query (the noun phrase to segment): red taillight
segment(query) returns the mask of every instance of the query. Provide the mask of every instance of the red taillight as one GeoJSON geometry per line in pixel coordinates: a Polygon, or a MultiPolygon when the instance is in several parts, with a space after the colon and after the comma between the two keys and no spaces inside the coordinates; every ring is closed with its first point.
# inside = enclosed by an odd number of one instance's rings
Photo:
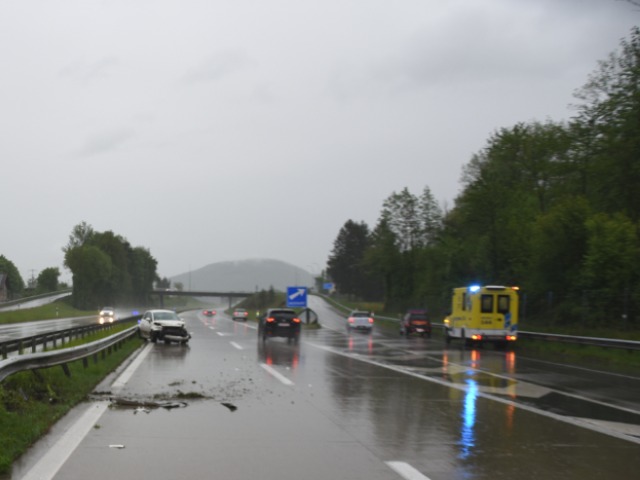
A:
{"type": "Polygon", "coordinates": [[[482,340],[482,335],[478,334],[473,334],[471,337],[472,340],[482,340]]]}
{"type": "Polygon", "coordinates": [[[271,323],[275,322],[275,318],[271,317],[269,317],[265,320],[269,323],[271,323]]]}
{"type": "Polygon", "coordinates": [[[299,318],[295,317],[294,319],[293,317],[293,322],[295,323],[299,323],[302,321],[299,318]]]}
{"type": "Polygon", "coordinates": [[[506,338],[507,341],[516,341],[517,337],[516,335],[507,335],[506,338]]]}
{"type": "Polygon", "coordinates": [[[374,319],[372,318],[368,318],[369,323],[373,324],[374,323],[374,319]]]}
{"type": "Polygon", "coordinates": [[[349,323],[354,323],[355,319],[353,317],[349,317],[348,320],[349,323]]]}

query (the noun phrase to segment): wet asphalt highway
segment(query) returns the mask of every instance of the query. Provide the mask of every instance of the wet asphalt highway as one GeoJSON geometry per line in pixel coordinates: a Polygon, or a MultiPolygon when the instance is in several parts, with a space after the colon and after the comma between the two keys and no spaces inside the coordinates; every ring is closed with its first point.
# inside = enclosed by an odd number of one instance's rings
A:
{"type": "Polygon", "coordinates": [[[97,399],[79,407],[15,466],[11,478],[104,479],[315,479],[563,479],[637,478],[640,462],[640,379],[629,375],[613,375],[522,358],[518,353],[445,347],[440,339],[400,338],[396,332],[374,331],[373,335],[346,332],[343,319],[316,297],[310,297],[310,306],[318,313],[323,329],[304,332],[299,345],[281,339],[258,340],[254,324],[233,322],[222,313],[213,318],[192,311],[183,315],[193,336],[189,346],[148,344],[124,373],[97,388],[97,399]],[[85,434],[76,434],[78,446],[68,454],[56,453],[61,440],[66,443],[82,415],[89,416],[85,434]],[[135,402],[186,402],[178,408],[136,408],[135,402]],[[109,407],[108,397],[119,397],[135,403],[131,406],[109,407]]]}

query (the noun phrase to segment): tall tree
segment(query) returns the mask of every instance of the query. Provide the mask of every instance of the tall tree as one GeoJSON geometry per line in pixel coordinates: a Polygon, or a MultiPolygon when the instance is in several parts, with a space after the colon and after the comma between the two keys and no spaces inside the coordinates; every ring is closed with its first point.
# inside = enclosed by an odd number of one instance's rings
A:
{"type": "Polygon", "coordinates": [[[368,243],[369,229],[365,222],[357,223],[349,219],[343,226],[334,242],[333,249],[327,263],[327,271],[329,276],[335,283],[337,288],[341,293],[359,295],[363,293],[363,283],[366,276],[365,269],[363,262],[364,256],[368,243]]]}
{"type": "Polygon", "coordinates": [[[42,293],[53,292],[57,291],[59,287],[59,280],[60,272],[57,267],[49,267],[42,270],[39,274],[37,278],[37,288],[38,292],[42,293]]]}
{"type": "Polygon", "coordinates": [[[631,31],[630,37],[621,41],[620,50],[612,53],[607,60],[600,62],[599,69],[590,76],[586,84],[576,93],[576,97],[583,102],[578,107],[578,114],[575,120],[584,129],[590,130],[590,137],[594,139],[587,154],[596,159],[590,162],[589,177],[591,199],[597,209],[608,213],[622,212],[634,221],[640,220],[640,164],[640,103],[640,27],[634,27],[631,31]]]}
{"type": "Polygon", "coordinates": [[[25,288],[25,284],[18,270],[13,262],[8,259],[3,255],[0,255],[0,273],[5,273],[7,276],[7,283],[6,283],[8,292],[10,299],[20,295],[25,288]]]}
{"type": "Polygon", "coordinates": [[[381,217],[385,222],[388,227],[394,234],[400,251],[409,251],[421,245],[422,243],[422,228],[419,209],[418,200],[406,187],[399,193],[393,192],[384,202],[381,217]]]}

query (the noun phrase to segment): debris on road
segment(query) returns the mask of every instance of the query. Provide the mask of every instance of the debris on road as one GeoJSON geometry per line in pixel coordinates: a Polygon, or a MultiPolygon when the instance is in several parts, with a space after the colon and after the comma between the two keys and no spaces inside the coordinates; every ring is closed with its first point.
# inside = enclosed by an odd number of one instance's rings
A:
{"type": "Polygon", "coordinates": [[[162,408],[166,409],[183,408],[189,405],[185,402],[179,402],[175,401],[161,402],[138,400],[133,400],[117,397],[113,397],[109,399],[112,405],[120,407],[126,407],[135,408],[135,414],[141,411],[148,413],[149,409],[162,408]]]}

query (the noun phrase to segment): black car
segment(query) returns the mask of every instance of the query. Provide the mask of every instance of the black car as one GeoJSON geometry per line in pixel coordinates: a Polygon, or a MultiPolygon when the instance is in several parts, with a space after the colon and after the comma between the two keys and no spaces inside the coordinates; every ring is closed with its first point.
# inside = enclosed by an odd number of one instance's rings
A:
{"type": "Polygon", "coordinates": [[[411,309],[406,312],[400,322],[400,334],[407,336],[413,334],[418,334],[421,336],[431,337],[431,323],[429,318],[425,309],[411,309]]]}
{"type": "Polygon", "coordinates": [[[291,309],[279,308],[277,309],[268,309],[259,319],[258,330],[258,334],[261,339],[265,340],[269,337],[285,337],[291,340],[298,341],[301,329],[301,322],[295,311],[291,309]]]}

